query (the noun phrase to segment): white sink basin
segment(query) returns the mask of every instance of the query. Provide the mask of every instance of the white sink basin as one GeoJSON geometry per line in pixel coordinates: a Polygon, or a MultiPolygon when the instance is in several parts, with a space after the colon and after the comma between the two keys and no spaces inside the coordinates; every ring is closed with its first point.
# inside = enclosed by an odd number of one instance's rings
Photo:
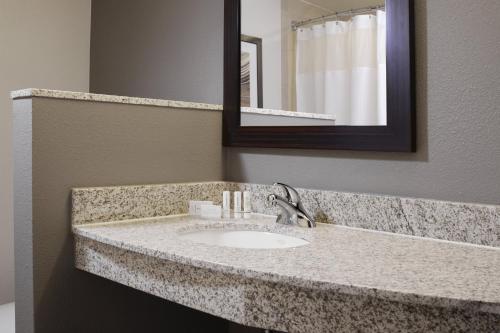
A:
{"type": "Polygon", "coordinates": [[[250,249],[277,249],[290,248],[302,246],[309,244],[310,243],[302,239],[285,235],[274,233],[259,231],[247,231],[225,230],[203,230],[201,231],[197,231],[184,233],[179,236],[182,239],[204,244],[228,247],[250,249]]]}

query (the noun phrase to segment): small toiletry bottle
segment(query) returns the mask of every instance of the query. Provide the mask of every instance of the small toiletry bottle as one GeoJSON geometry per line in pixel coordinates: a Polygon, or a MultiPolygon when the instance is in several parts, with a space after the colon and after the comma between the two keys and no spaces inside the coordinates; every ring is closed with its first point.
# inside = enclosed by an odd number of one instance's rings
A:
{"type": "Polygon", "coordinates": [[[243,212],[246,213],[251,213],[252,208],[251,207],[251,192],[247,191],[244,191],[243,194],[243,212]]]}
{"type": "Polygon", "coordinates": [[[242,208],[242,193],[239,191],[235,191],[234,194],[234,212],[236,218],[241,212],[242,208]]]}
{"type": "Polygon", "coordinates": [[[243,217],[246,219],[251,218],[252,214],[251,213],[252,210],[251,205],[252,199],[251,192],[247,191],[244,191],[243,194],[243,217]]]}
{"type": "Polygon", "coordinates": [[[230,199],[231,192],[229,191],[225,191],[223,192],[222,209],[222,213],[224,218],[228,218],[230,217],[231,203],[231,197],[230,199]]]}

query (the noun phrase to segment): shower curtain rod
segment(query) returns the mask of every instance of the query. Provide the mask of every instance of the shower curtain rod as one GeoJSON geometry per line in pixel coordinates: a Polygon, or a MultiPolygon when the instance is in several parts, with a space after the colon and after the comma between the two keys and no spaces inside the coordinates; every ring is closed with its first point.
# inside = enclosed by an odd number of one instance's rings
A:
{"type": "Polygon", "coordinates": [[[292,30],[295,31],[301,27],[320,22],[327,21],[337,18],[345,16],[351,16],[371,13],[377,10],[385,9],[385,5],[381,5],[379,6],[374,6],[356,9],[341,11],[335,13],[301,21],[292,21],[292,30]]]}

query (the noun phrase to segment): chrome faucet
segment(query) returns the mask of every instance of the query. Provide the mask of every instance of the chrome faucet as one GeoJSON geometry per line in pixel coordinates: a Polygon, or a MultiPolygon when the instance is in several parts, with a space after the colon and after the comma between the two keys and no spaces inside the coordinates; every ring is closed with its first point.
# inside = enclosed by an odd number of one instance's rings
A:
{"type": "Polygon", "coordinates": [[[283,224],[293,224],[291,225],[299,224],[299,221],[302,220],[306,221],[309,228],[315,228],[316,226],[315,220],[306,210],[303,205],[299,195],[297,191],[292,187],[288,185],[280,183],[275,183],[274,186],[281,186],[284,190],[286,194],[285,199],[281,196],[276,194],[272,194],[268,196],[268,201],[272,206],[276,206],[281,209],[281,213],[279,214],[276,222],[283,224]]]}

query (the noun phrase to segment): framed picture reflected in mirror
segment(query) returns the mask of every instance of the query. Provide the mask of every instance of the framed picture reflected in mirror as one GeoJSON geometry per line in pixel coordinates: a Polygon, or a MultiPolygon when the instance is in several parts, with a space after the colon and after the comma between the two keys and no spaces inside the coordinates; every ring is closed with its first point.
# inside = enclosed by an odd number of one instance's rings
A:
{"type": "Polygon", "coordinates": [[[262,39],[260,38],[245,35],[241,35],[241,72],[240,76],[241,82],[241,101],[240,103],[241,107],[263,108],[263,95],[262,66],[262,39]]]}

